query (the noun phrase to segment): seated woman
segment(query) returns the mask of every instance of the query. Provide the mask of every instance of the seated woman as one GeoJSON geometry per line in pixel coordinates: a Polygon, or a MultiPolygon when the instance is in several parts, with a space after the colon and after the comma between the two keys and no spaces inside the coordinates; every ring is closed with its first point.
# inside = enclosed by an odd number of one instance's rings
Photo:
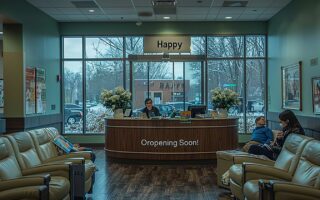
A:
{"type": "Polygon", "coordinates": [[[265,118],[264,116],[260,116],[255,119],[256,127],[253,131],[252,133],[251,140],[244,145],[243,150],[243,151],[248,152],[249,149],[251,145],[256,144],[265,144],[265,143],[269,144],[273,139],[273,134],[271,129],[265,126],[265,118]]]}
{"type": "Polygon", "coordinates": [[[296,117],[294,113],[290,110],[286,110],[279,114],[280,125],[282,128],[282,132],[279,132],[276,137],[275,140],[267,144],[268,143],[266,143],[262,145],[259,144],[255,145],[251,145],[248,152],[257,155],[264,155],[273,160],[276,160],[281,151],[281,150],[288,135],[292,133],[299,134],[303,134],[304,136],[304,131],[296,117]]]}

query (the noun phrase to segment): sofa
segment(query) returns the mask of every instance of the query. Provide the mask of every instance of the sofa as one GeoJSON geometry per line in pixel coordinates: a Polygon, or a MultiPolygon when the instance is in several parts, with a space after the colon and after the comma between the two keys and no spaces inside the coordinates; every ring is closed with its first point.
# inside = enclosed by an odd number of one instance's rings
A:
{"type": "Polygon", "coordinates": [[[90,159],[93,152],[80,152],[68,154],[61,154],[53,142],[53,133],[59,133],[55,128],[42,128],[34,130],[14,133],[6,135],[0,137],[0,199],[21,199],[24,195],[28,199],[85,199],[85,193],[92,191],[95,166],[90,159]]]}
{"type": "Polygon", "coordinates": [[[229,171],[230,173],[230,188],[232,193],[239,199],[244,199],[243,190],[243,185],[249,180],[255,180],[260,178],[290,180],[296,169],[302,152],[306,144],[313,139],[309,137],[303,135],[295,134],[290,134],[287,138],[277,159],[273,165],[267,165],[259,163],[254,163],[243,160],[242,164],[236,164],[230,167],[229,171]]]}
{"type": "MultiPolygon", "coordinates": [[[[305,145],[302,152],[298,157],[298,161],[293,170],[293,174],[284,172],[275,172],[273,175],[260,166],[254,170],[258,177],[251,177],[251,179],[261,179],[259,180],[251,180],[247,181],[244,185],[244,194],[245,198],[249,200],[260,199],[267,200],[271,199],[276,200],[298,200],[302,199],[307,200],[320,200],[320,141],[316,140],[309,140],[305,145]],[[288,174],[288,179],[284,174],[288,174]]],[[[292,159],[293,163],[296,161],[292,159]]],[[[244,175],[246,176],[246,170],[244,175]]]]}
{"type": "Polygon", "coordinates": [[[45,185],[50,190],[48,195],[50,200],[66,200],[70,199],[70,181],[66,178],[62,176],[56,176],[49,177],[48,172],[52,172],[59,175],[59,172],[65,172],[69,173],[69,166],[64,164],[59,164],[43,167],[38,167],[37,170],[32,171],[22,171],[20,166],[17,160],[12,146],[9,141],[7,137],[0,137],[0,191],[0,197],[6,197],[0,199],[19,199],[23,195],[30,196],[30,198],[34,198],[37,194],[29,194],[37,192],[37,186],[40,192],[45,189],[40,189],[41,185],[45,185]],[[18,190],[20,194],[14,192],[14,190],[18,190]]]}

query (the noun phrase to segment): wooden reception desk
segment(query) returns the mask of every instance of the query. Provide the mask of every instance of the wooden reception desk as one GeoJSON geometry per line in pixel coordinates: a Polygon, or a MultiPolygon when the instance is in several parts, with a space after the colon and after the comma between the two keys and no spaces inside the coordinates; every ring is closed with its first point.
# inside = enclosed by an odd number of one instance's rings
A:
{"type": "Polygon", "coordinates": [[[178,119],[159,119],[155,120],[145,119],[105,119],[105,151],[109,157],[133,159],[166,160],[181,160],[204,159],[216,159],[215,152],[221,150],[234,149],[238,147],[238,118],[229,118],[227,119],[192,119],[187,121],[183,121],[178,119]]]}

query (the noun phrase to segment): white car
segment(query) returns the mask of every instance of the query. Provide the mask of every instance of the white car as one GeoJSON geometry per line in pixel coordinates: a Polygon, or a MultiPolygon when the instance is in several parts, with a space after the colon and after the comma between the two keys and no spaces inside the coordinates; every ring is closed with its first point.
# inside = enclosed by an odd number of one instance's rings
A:
{"type": "Polygon", "coordinates": [[[264,103],[262,102],[256,102],[252,104],[252,111],[259,111],[264,112],[264,103]]]}

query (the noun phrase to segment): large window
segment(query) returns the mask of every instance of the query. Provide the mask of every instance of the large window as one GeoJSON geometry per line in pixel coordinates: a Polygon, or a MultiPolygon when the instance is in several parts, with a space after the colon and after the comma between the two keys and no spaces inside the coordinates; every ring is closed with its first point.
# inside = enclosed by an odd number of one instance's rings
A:
{"type": "Polygon", "coordinates": [[[180,61],[176,62],[148,62],[142,61],[134,62],[132,66],[132,74],[130,74],[130,63],[128,59],[129,54],[143,55],[143,37],[139,36],[127,37],[117,36],[78,36],[62,38],[63,71],[64,121],[64,132],[70,134],[104,134],[104,118],[108,115],[112,115],[112,110],[105,108],[100,102],[100,94],[103,89],[112,89],[119,85],[129,89],[132,83],[133,95],[132,106],[134,110],[144,107],[142,100],[147,97],[152,97],[157,105],[163,106],[163,110],[170,111],[174,108],[184,110],[189,105],[206,103],[209,110],[215,108],[211,103],[211,90],[217,87],[232,89],[238,93],[241,104],[230,109],[229,114],[239,117],[239,133],[250,133],[254,127],[254,119],[258,116],[263,115],[265,111],[265,86],[266,54],[265,35],[241,35],[237,36],[191,36],[191,55],[205,55],[205,60],[201,62],[180,61]]]}

